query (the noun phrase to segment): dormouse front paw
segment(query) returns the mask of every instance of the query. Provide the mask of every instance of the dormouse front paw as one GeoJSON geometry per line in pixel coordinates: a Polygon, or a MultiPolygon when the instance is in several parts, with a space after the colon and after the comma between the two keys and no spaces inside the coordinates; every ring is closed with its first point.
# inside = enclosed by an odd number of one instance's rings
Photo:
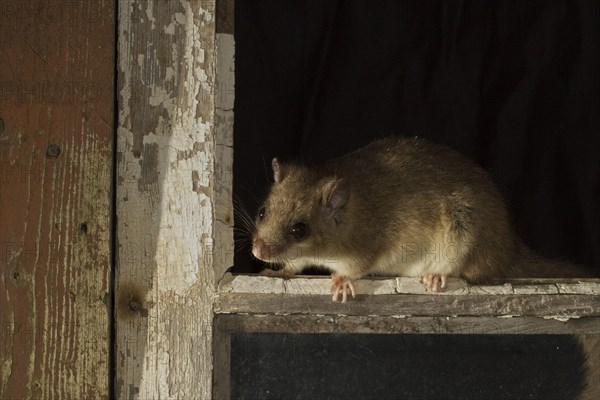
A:
{"type": "Polygon", "coordinates": [[[446,287],[446,275],[432,274],[428,274],[421,277],[421,281],[431,292],[438,293],[443,291],[446,287]]]}
{"type": "Polygon", "coordinates": [[[332,294],[332,300],[335,302],[339,301],[341,295],[341,302],[345,303],[349,294],[351,294],[354,299],[355,295],[355,289],[353,284],[350,278],[341,275],[333,274],[332,277],[332,282],[330,287],[330,291],[332,294]]]}

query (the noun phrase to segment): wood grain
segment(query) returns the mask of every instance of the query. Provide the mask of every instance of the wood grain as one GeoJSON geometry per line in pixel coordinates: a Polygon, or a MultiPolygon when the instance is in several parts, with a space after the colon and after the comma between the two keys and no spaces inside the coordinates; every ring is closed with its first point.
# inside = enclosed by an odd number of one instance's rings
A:
{"type": "Polygon", "coordinates": [[[230,341],[232,333],[243,332],[270,334],[282,333],[353,334],[463,334],[467,335],[480,334],[575,334],[580,340],[587,359],[585,367],[581,370],[586,374],[587,386],[580,399],[597,399],[598,353],[600,338],[600,317],[572,319],[564,322],[533,317],[502,318],[492,317],[411,317],[401,318],[386,316],[306,315],[259,315],[224,314],[216,316],[215,327],[215,364],[214,399],[230,399],[230,341]]]}
{"type": "Polygon", "coordinates": [[[110,0],[87,0],[72,2],[48,2],[43,0],[2,1],[0,17],[0,118],[3,122],[0,133],[0,399],[109,398],[109,353],[111,170],[112,165],[114,84],[114,2],[110,0]]]}
{"type": "Polygon", "coordinates": [[[339,333],[398,334],[575,334],[600,335],[600,317],[572,319],[565,322],[555,320],[532,317],[499,318],[495,317],[409,317],[401,318],[386,316],[311,315],[263,315],[221,314],[216,317],[216,336],[237,332],[276,333],[339,333]]]}
{"type": "MultiPolygon", "coordinates": [[[[437,293],[438,296],[473,295],[504,294],[579,294],[600,295],[600,279],[593,279],[577,280],[571,279],[561,280],[557,279],[513,280],[509,282],[498,280],[495,285],[470,285],[462,279],[456,278],[448,278],[446,287],[443,292],[437,293]]],[[[325,295],[329,293],[330,280],[329,276],[303,276],[299,275],[283,278],[275,276],[259,274],[234,274],[226,273],[218,285],[221,292],[244,293],[281,294],[304,294],[325,295]]],[[[401,277],[369,277],[360,279],[354,281],[357,294],[365,295],[394,294],[430,294],[419,278],[401,277]]]]}
{"type": "Polygon", "coordinates": [[[213,180],[215,193],[214,234],[213,265],[215,269],[215,286],[222,279],[226,272],[233,264],[234,247],[233,228],[234,221],[232,196],[233,178],[233,137],[234,115],[235,85],[235,43],[233,33],[234,7],[233,0],[217,0],[216,25],[217,32],[215,36],[216,68],[215,119],[214,123],[215,133],[215,175],[213,180]],[[224,31],[217,30],[221,27],[224,31]]]}
{"type": "Polygon", "coordinates": [[[343,315],[418,316],[438,316],[442,317],[463,316],[514,316],[555,318],[562,319],[600,316],[600,296],[596,295],[464,295],[451,296],[398,294],[394,295],[360,295],[344,304],[332,302],[330,296],[278,294],[219,293],[215,305],[215,312],[221,314],[241,313],[258,314],[304,314],[343,315]]]}
{"type": "Polygon", "coordinates": [[[217,154],[224,154],[231,141],[218,136],[215,117],[217,76],[215,32],[215,1],[162,1],[130,0],[119,2],[118,87],[120,101],[117,154],[117,211],[119,220],[117,232],[116,321],[116,397],[147,399],[208,399],[212,397],[212,307],[217,279],[214,271],[227,268],[218,263],[227,257],[216,237],[227,237],[226,227],[217,235],[214,221],[223,210],[217,200],[219,166],[215,159],[217,154]]]}

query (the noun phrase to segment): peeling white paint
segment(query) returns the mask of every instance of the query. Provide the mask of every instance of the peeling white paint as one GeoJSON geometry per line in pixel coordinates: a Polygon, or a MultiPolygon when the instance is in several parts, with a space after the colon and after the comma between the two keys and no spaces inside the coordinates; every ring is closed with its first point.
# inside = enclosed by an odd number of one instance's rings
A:
{"type": "Polygon", "coordinates": [[[152,7],[154,3],[150,1],[147,2],[146,14],[148,21],[151,22],[151,29],[154,30],[155,28],[155,23],[156,21],[153,15],[153,11],[152,7]]]}
{"type": "Polygon", "coordinates": [[[169,67],[166,68],[165,76],[165,80],[168,81],[172,81],[175,77],[175,69],[169,66],[169,67]]]}
{"type": "Polygon", "coordinates": [[[183,25],[187,24],[186,23],[186,17],[184,14],[180,13],[175,13],[175,20],[178,24],[183,25]]]}
{"type": "Polygon", "coordinates": [[[179,55],[178,44],[176,43],[172,43],[171,46],[172,53],[171,54],[172,59],[175,60],[179,59],[179,55]]]}
{"type": "Polygon", "coordinates": [[[165,34],[170,35],[175,35],[175,25],[172,21],[170,24],[164,27],[164,30],[165,34]]]}
{"type": "Polygon", "coordinates": [[[170,108],[169,106],[162,104],[170,100],[172,100],[169,94],[164,87],[151,86],[151,94],[148,100],[149,105],[155,107],[161,104],[166,108],[170,108]]]}
{"type": "Polygon", "coordinates": [[[208,77],[205,71],[201,70],[199,71],[198,72],[199,78],[201,82],[208,82],[208,77]]]}
{"type": "Polygon", "coordinates": [[[119,40],[120,100],[127,103],[120,106],[118,149],[121,159],[118,166],[118,199],[123,199],[118,206],[119,223],[118,227],[119,251],[123,253],[129,243],[136,245],[144,255],[139,262],[118,264],[117,295],[125,283],[142,288],[147,315],[127,324],[121,319],[117,320],[117,366],[118,397],[126,398],[210,398],[212,362],[212,307],[214,275],[212,269],[214,245],[213,237],[215,159],[214,94],[215,68],[208,61],[214,63],[214,26],[202,25],[200,3],[181,1],[182,11],[175,13],[176,3],[152,2],[152,26],[164,26],[166,46],[152,46],[141,36],[151,26],[136,26],[137,31],[126,31],[129,9],[120,4],[121,19],[119,40]],[[150,71],[160,68],[162,79],[133,72],[130,64],[133,57],[136,68],[150,71]],[[144,89],[150,96],[135,105],[130,91],[144,89]],[[132,125],[132,117],[138,116],[144,114],[146,132],[140,132],[140,127],[132,125]],[[167,47],[167,53],[157,54],[158,49],[167,47]],[[144,58],[138,58],[138,49],[143,49],[144,58]],[[136,142],[141,149],[133,150],[136,142]]]}

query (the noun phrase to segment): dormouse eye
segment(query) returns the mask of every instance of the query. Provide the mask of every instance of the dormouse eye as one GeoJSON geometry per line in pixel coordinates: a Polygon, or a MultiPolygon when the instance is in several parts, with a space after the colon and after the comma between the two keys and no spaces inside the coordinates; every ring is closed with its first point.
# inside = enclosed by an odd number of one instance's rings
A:
{"type": "Polygon", "coordinates": [[[294,239],[299,240],[303,239],[308,233],[308,227],[303,223],[297,223],[290,229],[289,233],[294,239]]]}
{"type": "Polygon", "coordinates": [[[266,210],[264,206],[262,206],[258,211],[258,217],[259,219],[263,219],[266,213],[266,210]]]}

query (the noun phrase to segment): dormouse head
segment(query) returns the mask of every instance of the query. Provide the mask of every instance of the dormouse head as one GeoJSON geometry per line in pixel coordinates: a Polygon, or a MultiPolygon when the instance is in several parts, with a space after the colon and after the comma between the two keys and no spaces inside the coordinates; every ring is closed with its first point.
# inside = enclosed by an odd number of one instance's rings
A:
{"type": "Polygon", "coordinates": [[[266,200],[258,212],[256,219],[256,229],[253,236],[253,245],[252,252],[255,257],[265,262],[282,264],[317,256],[319,252],[336,233],[342,220],[343,211],[350,197],[350,187],[344,179],[333,176],[322,176],[314,169],[304,166],[280,163],[276,157],[272,162],[274,183],[266,200]]]}

